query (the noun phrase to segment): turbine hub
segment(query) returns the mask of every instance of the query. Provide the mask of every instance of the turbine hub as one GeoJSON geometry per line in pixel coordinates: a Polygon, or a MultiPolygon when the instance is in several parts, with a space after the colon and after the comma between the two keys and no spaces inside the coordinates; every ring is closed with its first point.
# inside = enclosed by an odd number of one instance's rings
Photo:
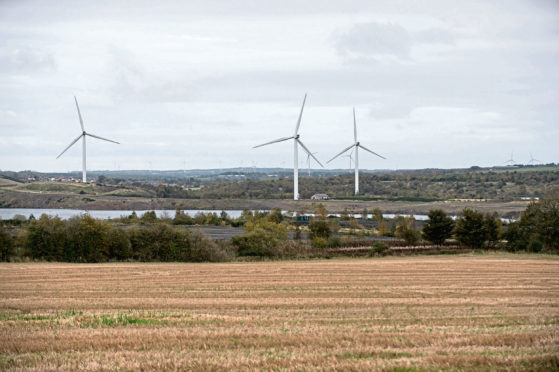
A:
{"type": "Polygon", "coordinates": [[[82,132],[82,135],[86,135],[87,134],[85,130],[82,132]]]}
{"type": "Polygon", "coordinates": [[[355,144],[356,146],[360,146],[358,145],[361,143],[357,142],[355,144]]]}
{"type": "Polygon", "coordinates": [[[298,138],[299,140],[300,135],[298,134],[293,138],[297,140],[298,138]]]}

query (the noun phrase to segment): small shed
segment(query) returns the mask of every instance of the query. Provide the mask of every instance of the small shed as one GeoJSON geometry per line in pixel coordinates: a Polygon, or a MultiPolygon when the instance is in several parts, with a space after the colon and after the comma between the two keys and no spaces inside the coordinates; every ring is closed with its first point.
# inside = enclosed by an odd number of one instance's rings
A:
{"type": "Polygon", "coordinates": [[[311,196],[311,200],[325,200],[329,199],[329,196],[326,194],[322,194],[318,193],[320,194],[313,194],[315,195],[311,196]]]}

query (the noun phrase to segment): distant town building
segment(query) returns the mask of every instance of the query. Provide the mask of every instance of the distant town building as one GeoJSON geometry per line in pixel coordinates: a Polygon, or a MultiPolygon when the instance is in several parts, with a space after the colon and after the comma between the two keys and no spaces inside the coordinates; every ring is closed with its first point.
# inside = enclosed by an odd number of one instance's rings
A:
{"type": "Polygon", "coordinates": [[[326,194],[313,194],[315,195],[311,196],[311,200],[325,200],[329,199],[329,196],[326,194]]]}

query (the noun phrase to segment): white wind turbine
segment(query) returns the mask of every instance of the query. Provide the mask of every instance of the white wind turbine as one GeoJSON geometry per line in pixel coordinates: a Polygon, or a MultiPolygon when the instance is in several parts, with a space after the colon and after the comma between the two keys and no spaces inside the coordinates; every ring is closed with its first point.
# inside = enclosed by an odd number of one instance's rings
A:
{"type": "Polygon", "coordinates": [[[355,195],[359,194],[359,176],[358,153],[358,149],[360,148],[377,156],[383,159],[387,159],[386,158],[368,149],[358,142],[357,137],[356,123],[355,112],[355,108],[353,108],[354,128],[354,143],[346,148],[327,162],[328,163],[335,159],[349,150],[353,148],[355,152],[355,158],[354,162],[355,166],[355,195]]]}
{"type": "MultiPolygon", "coordinates": [[[[308,173],[309,178],[311,174],[310,167],[310,158],[311,154],[307,154],[307,159],[308,173]]],[[[317,154],[317,152],[313,152],[312,155],[317,154]]]]}
{"type": "Polygon", "coordinates": [[[294,147],[294,200],[299,200],[298,183],[298,145],[300,145],[307,154],[320,164],[322,168],[323,166],[320,162],[301,141],[298,132],[301,122],[302,115],[307,95],[305,94],[303,102],[299,116],[297,122],[295,130],[294,135],[290,137],[285,137],[256,146],[252,148],[256,148],[279,142],[281,142],[293,139],[294,147]]]}
{"type": "Polygon", "coordinates": [[[532,165],[537,164],[535,163],[541,164],[541,161],[537,159],[533,158],[532,153],[530,153],[530,159],[529,164],[532,165]]]}
{"type": "Polygon", "coordinates": [[[120,143],[112,140],[111,140],[89,133],[85,132],[83,121],[77,100],[78,99],[74,96],[79,118],[81,128],[82,132],[75,140],[70,143],[64,151],[57,156],[57,159],[61,157],[65,152],[81,138],[82,140],[82,180],[85,184],[86,182],[86,136],[88,136],[110,142],[118,144],[120,143]]]}
{"type": "Polygon", "coordinates": [[[513,158],[513,152],[511,152],[511,156],[509,160],[505,161],[505,165],[506,164],[514,165],[515,164],[515,160],[513,158]]]}
{"type": "Polygon", "coordinates": [[[344,155],[343,156],[343,157],[347,157],[349,160],[349,168],[347,168],[351,171],[353,159],[352,153],[353,155],[353,149],[352,152],[350,154],[344,155]]]}

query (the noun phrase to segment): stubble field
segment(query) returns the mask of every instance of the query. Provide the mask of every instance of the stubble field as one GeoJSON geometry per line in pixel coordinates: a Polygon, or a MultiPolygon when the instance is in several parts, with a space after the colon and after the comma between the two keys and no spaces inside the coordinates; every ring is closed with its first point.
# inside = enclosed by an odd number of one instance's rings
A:
{"type": "Polygon", "coordinates": [[[124,263],[80,265],[48,263],[0,264],[0,370],[240,370],[280,369],[333,370],[455,369],[463,370],[559,370],[559,259],[550,256],[522,255],[447,256],[219,264],[158,264],[124,263]]]}

